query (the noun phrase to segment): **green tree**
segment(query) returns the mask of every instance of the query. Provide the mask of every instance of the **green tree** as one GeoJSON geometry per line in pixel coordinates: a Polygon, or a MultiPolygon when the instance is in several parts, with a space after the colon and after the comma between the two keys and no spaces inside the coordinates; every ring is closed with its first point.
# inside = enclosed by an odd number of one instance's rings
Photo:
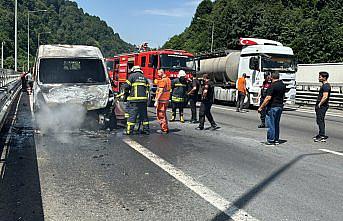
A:
{"type": "MultiPolygon", "coordinates": [[[[98,17],[89,15],[79,8],[75,2],[64,0],[18,0],[18,68],[26,67],[27,53],[27,11],[46,9],[48,11],[44,13],[30,13],[30,51],[31,59],[35,56],[38,44],[38,33],[49,32],[51,34],[41,34],[41,44],[77,44],[97,46],[101,49],[105,56],[112,56],[116,54],[134,50],[134,46],[123,41],[117,33],[98,17]]],[[[14,68],[14,1],[0,0],[0,42],[5,41],[5,46],[4,55],[6,68],[14,68]]],[[[34,59],[31,60],[31,65],[33,65],[34,59]]]]}
{"type": "MultiPolygon", "coordinates": [[[[199,5],[194,18],[200,17],[215,22],[214,41],[214,47],[218,48],[241,49],[238,43],[239,37],[249,37],[264,38],[279,41],[285,45],[292,47],[300,62],[304,63],[325,62],[343,62],[343,0],[235,0],[217,0],[213,3],[207,0],[205,0],[199,5]]],[[[182,33],[173,37],[165,43],[164,47],[175,49],[184,49],[195,53],[205,51],[209,51],[211,36],[211,22],[193,19],[189,27],[182,33]]]]}

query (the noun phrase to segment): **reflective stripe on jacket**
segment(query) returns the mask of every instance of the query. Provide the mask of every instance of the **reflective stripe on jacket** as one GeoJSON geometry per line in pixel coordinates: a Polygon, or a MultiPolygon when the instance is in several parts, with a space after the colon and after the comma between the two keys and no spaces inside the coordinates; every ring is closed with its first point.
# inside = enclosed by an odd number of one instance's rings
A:
{"type": "Polygon", "coordinates": [[[186,99],[187,88],[187,84],[184,79],[181,79],[177,78],[172,81],[172,101],[175,102],[184,102],[186,99]]]}
{"type": "Polygon", "coordinates": [[[125,90],[128,90],[130,93],[127,99],[129,101],[133,101],[142,102],[147,100],[148,99],[149,87],[150,86],[147,80],[144,76],[144,75],[139,72],[133,72],[126,81],[126,83],[124,86],[125,90]]]}

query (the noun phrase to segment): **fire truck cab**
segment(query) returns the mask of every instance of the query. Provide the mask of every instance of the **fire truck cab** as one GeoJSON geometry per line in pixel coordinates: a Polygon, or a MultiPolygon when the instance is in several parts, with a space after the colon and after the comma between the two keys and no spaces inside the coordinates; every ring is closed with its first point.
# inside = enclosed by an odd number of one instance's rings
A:
{"type": "Polygon", "coordinates": [[[184,70],[188,77],[195,73],[195,68],[194,57],[192,54],[182,50],[174,50],[166,49],[164,50],[142,51],[137,53],[125,54],[114,57],[113,70],[113,75],[112,79],[114,83],[114,91],[121,92],[122,86],[126,81],[129,75],[130,75],[130,71],[133,66],[139,65],[143,71],[145,76],[150,83],[150,89],[148,105],[152,105],[152,101],[155,96],[156,88],[155,79],[157,79],[157,72],[159,69],[163,69],[167,75],[172,79],[177,77],[179,71],[184,70]]]}

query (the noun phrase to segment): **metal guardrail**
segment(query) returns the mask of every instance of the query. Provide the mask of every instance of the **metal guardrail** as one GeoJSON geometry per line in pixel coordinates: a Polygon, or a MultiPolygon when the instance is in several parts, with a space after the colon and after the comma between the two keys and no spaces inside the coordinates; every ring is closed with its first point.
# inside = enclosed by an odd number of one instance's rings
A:
{"type": "Polygon", "coordinates": [[[14,71],[15,70],[1,69],[0,67],[0,89],[1,89],[11,83],[15,81],[19,80],[20,76],[20,74],[19,73],[14,71]]]}
{"type": "MultiPolygon", "coordinates": [[[[319,83],[317,84],[305,84],[297,83],[296,94],[296,104],[314,106],[316,103],[319,91],[321,85],[319,83]]],[[[329,101],[330,107],[332,107],[338,109],[343,110],[343,85],[341,84],[330,83],[330,84],[332,88],[330,96],[330,103],[329,101]]]]}
{"type": "Polygon", "coordinates": [[[20,80],[20,75],[19,73],[12,70],[4,69],[0,69],[0,130],[1,130],[4,124],[11,106],[20,91],[21,87],[20,80]]]}

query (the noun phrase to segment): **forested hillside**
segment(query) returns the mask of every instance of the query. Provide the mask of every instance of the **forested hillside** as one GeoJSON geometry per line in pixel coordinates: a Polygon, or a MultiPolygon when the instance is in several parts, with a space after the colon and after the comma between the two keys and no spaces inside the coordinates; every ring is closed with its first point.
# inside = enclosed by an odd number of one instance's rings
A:
{"type": "Polygon", "coordinates": [[[210,51],[211,39],[212,21],[214,21],[214,49],[223,48],[238,49],[238,39],[241,37],[253,37],[270,39],[279,41],[288,46],[293,48],[300,63],[332,62],[343,62],[343,0],[217,0],[213,2],[210,0],[203,0],[197,9],[190,26],[182,33],[173,37],[165,43],[164,48],[183,49],[194,52],[210,51]]]}
{"type": "MultiPolygon", "coordinates": [[[[127,43],[122,40],[119,35],[112,30],[107,24],[98,17],[89,15],[79,8],[75,2],[64,0],[18,0],[18,68],[26,67],[27,55],[27,16],[28,10],[32,11],[37,10],[46,10],[48,12],[30,13],[30,45],[31,63],[36,52],[38,43],[38,35],[40,35],[40,40],[41,44],[53,44],[57,43],[66,44],[83,44],[96,46],[100,48],[106,57],[118,53],[126,52],[132,49],[133,45],[127,43]]],[[[0,0],[0,40],[5,42],[4,50],[5,64],[5,68],[14,68],[14,0],[0,0]]]]}

